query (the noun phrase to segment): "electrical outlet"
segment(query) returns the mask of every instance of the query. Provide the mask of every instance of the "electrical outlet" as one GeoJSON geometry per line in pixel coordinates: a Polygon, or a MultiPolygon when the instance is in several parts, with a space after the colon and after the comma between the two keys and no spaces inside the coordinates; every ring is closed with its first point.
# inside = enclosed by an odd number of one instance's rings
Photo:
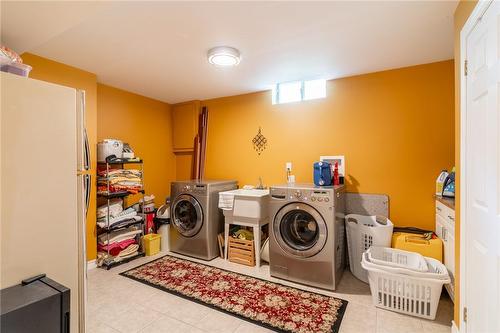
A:
{"type": "Polygon", "coordinates": [[[292,162],[286,162],[286,170],[288,171],[292,171],[292,162]]]}

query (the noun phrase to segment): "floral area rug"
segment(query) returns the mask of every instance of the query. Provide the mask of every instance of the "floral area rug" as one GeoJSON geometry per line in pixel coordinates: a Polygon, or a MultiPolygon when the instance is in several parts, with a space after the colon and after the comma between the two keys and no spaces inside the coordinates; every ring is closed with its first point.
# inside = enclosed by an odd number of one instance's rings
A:
{"type": "Polygon", "coordinates": [[[347,301],[302,290],[244,275],[170,256],[165,256],[122,273],[121,275],[227,313],[278,332],[316,332],[320,333],[329,332],[337,333],[347,305],[347,301]]]}

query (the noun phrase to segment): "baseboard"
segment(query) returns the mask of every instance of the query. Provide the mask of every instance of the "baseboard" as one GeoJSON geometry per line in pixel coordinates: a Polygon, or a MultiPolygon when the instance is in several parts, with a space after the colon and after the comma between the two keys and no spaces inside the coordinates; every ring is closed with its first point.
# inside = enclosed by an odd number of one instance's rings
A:
{"type": "Polygon", "coordinates": [[[93,269],[97,267],[96,260],[94,259],[95,260],[88,261],[87,264],[87,270],[89,270],[93,269]]]}
{"type": "Polygon", "coordinates": [[[455,322],[455,321],[452,320],[451,332],[454,333],[460,333],[460,332],[455,322]]]}

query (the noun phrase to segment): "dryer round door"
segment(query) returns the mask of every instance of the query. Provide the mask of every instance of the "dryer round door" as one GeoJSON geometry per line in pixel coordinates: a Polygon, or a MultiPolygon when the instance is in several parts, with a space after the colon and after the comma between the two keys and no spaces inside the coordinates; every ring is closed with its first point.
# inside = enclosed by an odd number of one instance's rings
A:
{"type": "Polygon", "coordinates": [[[290,203],[283,207],[274,218],[273,227],[274,236],[281,249],[287,253],[298,257],[305,258],[313,256],[320,252],[326,244],[328,231],[325,221],[318,211],[309,205],[302,203],[290,203]]]}
{"type": "Polygon", "coordinates": [[[187,237],[192,237],[196,235],[201,229],[203,224],[203,211],[199,202],[195,198],[190,195],[182,194],[176,198],[173,206],[172,213],[172,223],[174,227],[182,236],[187,237]]]}

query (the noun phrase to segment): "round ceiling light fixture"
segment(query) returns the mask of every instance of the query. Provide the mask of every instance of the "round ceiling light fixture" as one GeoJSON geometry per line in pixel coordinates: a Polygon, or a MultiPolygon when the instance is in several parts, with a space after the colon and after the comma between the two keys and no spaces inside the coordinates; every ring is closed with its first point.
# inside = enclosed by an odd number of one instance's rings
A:
{"type": "Polygon", "coordinates": [[[227,67],[235,66],[239,64],[241,59],[240,52],[236,48],[224,46],[214,47],[208,51],[208,59],[209,63],[216,66],[227,67]]]}

